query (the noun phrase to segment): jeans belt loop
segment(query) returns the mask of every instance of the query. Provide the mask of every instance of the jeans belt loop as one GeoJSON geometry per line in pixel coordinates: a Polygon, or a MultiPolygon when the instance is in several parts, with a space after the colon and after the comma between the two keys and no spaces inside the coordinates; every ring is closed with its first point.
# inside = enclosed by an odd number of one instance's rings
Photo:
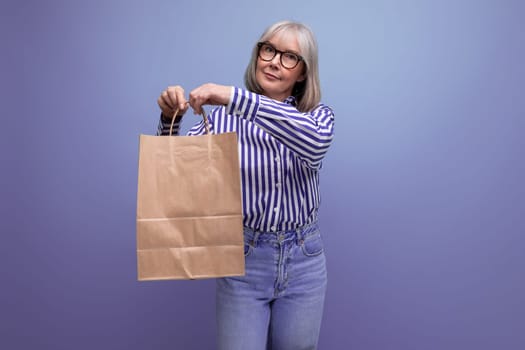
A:
{"type": "Polygon", "coordinates": [[[260,231],[253,231],[253,234],[252,245],[254,248],[257,247],[257,244],[260,233],[260,231]]]}
{"type": "Polygon", "coordinates": [[[299,246],[303,244],[304,238],[303,230],[300,226],[299,228],[295,229],[296,237],[296,241],[299,246]]]}

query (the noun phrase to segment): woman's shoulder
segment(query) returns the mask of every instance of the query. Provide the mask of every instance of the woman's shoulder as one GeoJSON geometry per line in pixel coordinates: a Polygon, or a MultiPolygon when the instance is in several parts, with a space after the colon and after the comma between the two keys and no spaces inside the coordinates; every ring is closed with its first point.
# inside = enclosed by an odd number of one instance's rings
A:
{"type": "Polygon", "coordinates": [[[329,115],[333,116],[334,114],[332,107],[322,102],[319,102],[311,111],[312,114],[320,114],[329,115]]]}

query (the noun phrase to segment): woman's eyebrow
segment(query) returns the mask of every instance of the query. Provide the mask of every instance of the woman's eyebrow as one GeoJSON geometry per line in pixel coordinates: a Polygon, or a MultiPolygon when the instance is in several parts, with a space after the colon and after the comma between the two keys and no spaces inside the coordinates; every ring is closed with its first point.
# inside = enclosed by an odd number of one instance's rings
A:
{"type": "Polygon", "coordinates": [[[297,51],[289,49],[282,50],[276,46],[276,45],[269,41],[264,42],[272,46],[279,51],[293,53],[297,55],[299,55],[301,54],[297,51]]]}

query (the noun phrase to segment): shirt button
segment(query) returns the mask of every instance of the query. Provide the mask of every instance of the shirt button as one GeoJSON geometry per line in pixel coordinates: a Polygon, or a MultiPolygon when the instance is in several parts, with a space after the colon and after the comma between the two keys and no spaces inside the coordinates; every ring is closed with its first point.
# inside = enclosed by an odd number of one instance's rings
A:
{"type": "Polygon", "coordinates": [[[279,210],[280,209],[276,207],[272,210],[274,210],[274,212],[278,212],[279,210]]]}
{"type": "Polygon", "coordinates": [[[276,156],[275,159],[276,162],[279,162],[280,161],[280,157],[278,156],[276,156]]]}
{"type": "Polygon", "coordinates": [[[276,186],[278,188],[282,187],[281,186],[281,183],[277,183],[276,186]]]}
{"type": "Polygon", "coordinates": [[[273,226],[269,229],[271,229],[271,231],[276,231],[276,226],[273,226]]]}

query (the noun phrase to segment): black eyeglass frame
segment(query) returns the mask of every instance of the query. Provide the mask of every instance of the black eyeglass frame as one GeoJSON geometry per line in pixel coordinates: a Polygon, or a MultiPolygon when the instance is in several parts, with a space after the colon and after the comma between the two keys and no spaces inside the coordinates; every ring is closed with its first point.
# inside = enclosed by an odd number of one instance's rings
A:
{"type": "Polygon", "coordinates": [[[297,67],[301,61],[304,61],[304,58],[300,55],[294,52],[290,51],[282,51],[277,49],[271,44],[267,42],[259,42],[257,43],[258,51],[258,57],[262,59],[264,61],[268,62],[274,59],[277,54],[280,54],[280,62],[283,67],[287,69],[293,69],[297,67]],[[287,67],[283,62],[283,54],[291,54],[297,57],[298,59],[296,64],[292,67],[287,67]],[[264,59],[261,55],[261,48],[264,46],[262,45],[266,45],[270,47],[274,50],[274,55],[269,59],[264,59]]]}

